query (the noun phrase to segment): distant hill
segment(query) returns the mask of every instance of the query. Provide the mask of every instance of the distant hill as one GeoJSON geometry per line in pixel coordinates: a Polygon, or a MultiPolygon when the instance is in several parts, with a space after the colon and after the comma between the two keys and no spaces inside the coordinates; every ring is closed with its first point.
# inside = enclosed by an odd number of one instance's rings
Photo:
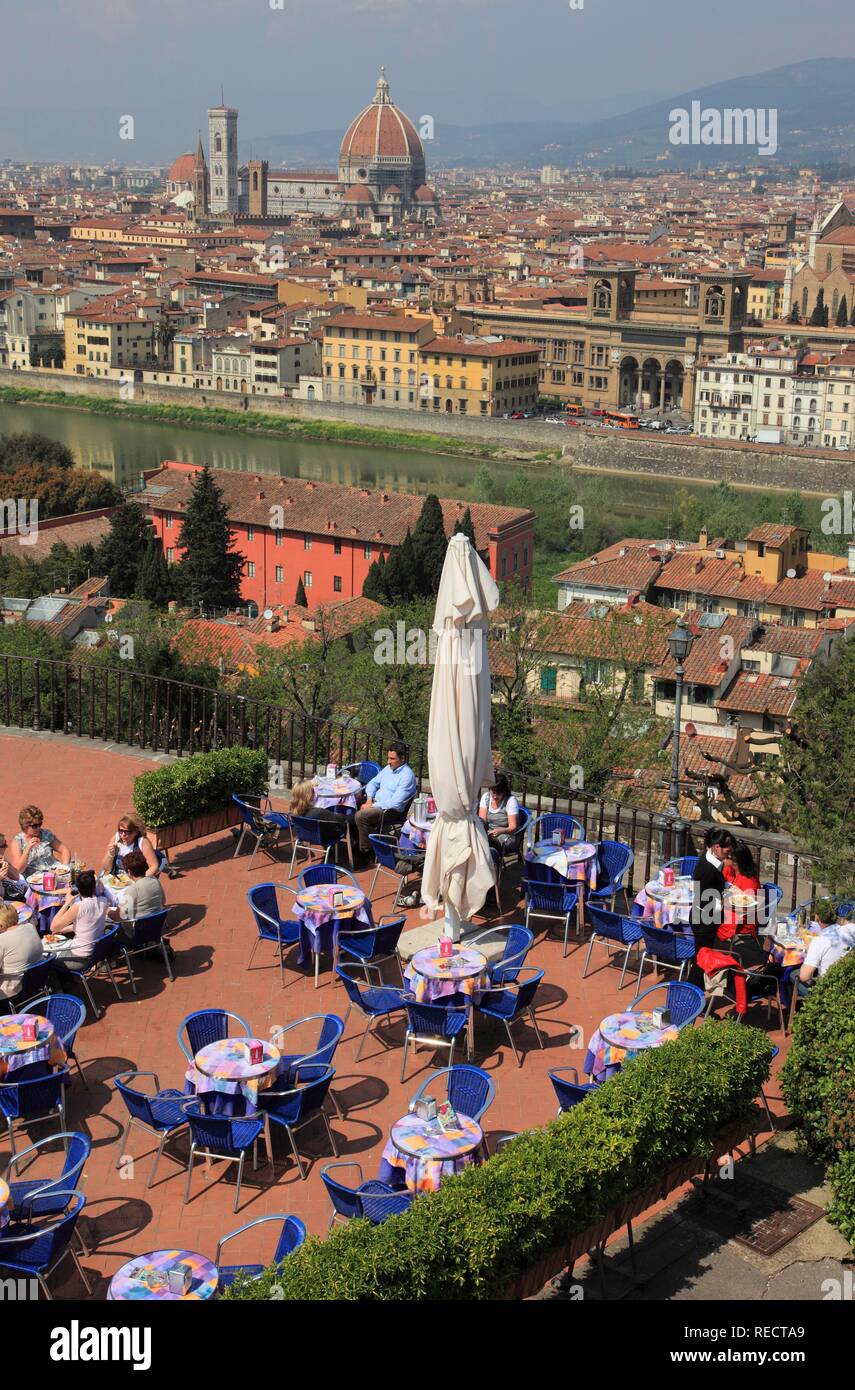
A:
{"type": "MultiPolygon", "coordinates": [[[[702,165],[810,164],[855,160],[855,59],[814,59],[680,93],[608,119],[522,122],[462,126],[437,124],[434,140],[425,144],[429,167],[535,166],[549,163],[561,166],[583,163],[597,167],[690,168],[702,165]],[[673,145],[669,142],[670,112],[677,107],[690,110],[693,100],[708,108],[775,109],[778,113],[777,155],[760,159],[754,146],[673,145]]],[[[251,143],[253,156],[291,167],[336,167],[340,138],[339,131],[317,131],[301,135],[254,138],[251,143]]]]}

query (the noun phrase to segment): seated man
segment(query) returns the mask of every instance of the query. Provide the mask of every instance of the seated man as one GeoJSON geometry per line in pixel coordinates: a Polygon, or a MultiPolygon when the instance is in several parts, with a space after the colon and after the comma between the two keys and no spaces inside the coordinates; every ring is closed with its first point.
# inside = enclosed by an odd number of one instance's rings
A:
{"type": "MultiPolygon", "coordinates": [[[[124,857],[123,868],[132,879],[131,885],[122,894],[120,905],[109,909],[108,916],[112,921],[126,921],[131,922],[138,918],[146,917],[161,910],[165,905],[164,891],[159,879],[146,876],[148,865],[145,857],[141,851],[133,851],[124,857]]],[[[131,927],[119,934],[130,940],[133,934],[131,927]]]]}
{"type": "Polygon", "coordinates": [[[366,785],[366,800],[353,819],[354,830],[358,838],[358,849],[364,865],[370,853],[369,835],[382,829],[385,811],[398,812],[400,820],[417,791],[415,776],[405,760],[406,750],[402,743],[394,742],[388,747],[387,766],[366,785]]]}
{"type": "Polygon", "coordinates": [[[798,972],[798,992],[800,997],[805,997],[816,978],[820,978],[855,946],[855,923],[840,921],[834,905],[829,902],[820,902],[814,913],[815,920],[824,928],[812,940],[805,955],[805,959],[798,972]]]}

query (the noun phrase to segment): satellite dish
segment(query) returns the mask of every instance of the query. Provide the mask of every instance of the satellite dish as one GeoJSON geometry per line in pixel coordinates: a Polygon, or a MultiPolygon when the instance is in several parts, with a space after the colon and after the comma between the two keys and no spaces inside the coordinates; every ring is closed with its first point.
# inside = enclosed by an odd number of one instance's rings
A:
{"type": "Polygon", "coordinates": [[[830,584],[832,579],[832,573],[827,571],[823,575],[823,579],[826,585],[830,584]]]}
{"type": "Polygon", "coordinates": [[[264,610],[263,615],[264,618],[267,622],[273,618],[273,610],[269,607],[264,610]]]}
{"type": "Polygon", "coordinates": [[[792,579],[796,578],[797,573],[794,568],[789,568],[786,572],[786,576],[788,579],[792,579]]]}

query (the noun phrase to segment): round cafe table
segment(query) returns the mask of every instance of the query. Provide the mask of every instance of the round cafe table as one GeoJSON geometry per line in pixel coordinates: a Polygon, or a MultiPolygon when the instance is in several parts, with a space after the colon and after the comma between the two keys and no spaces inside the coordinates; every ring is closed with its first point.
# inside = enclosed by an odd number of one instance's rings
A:
{"type": "Polygon", "coordinates": [[[9,1185],[2,1179],[0,1179],[0,1230],[9,1223],[10,1218],[9,1213],[9,1207],[11,1196],[9,1185]]]}
{"type": "Polygon", "coordinates": [[[694,881],[690,876],[675,878],[675,883],[669,888],[658,878],[652,880],[636,895],[635,902],[642,908],[644,918],[652,918],[656,927],[661,929],[685,926],[690,920],[691,910],[694,900],[694,881]]]}
{"type": "Polygon", "coordinates": [[[405,982],[419,1003],[430,1003],[455,994],[466,996],[470,1006],[467,1027],[467,1046],[470,1057],[474,1046],[474,1011],[471,1006],[475,996],[489,987],[488,959],[480,952],[471,948],[457,948],[451,957],[442,957],[436,947],[429,947],[416,952],[404,971],[405,982]]]}
{"type": "Polygon", "coordinates": [[[62,1043],[55,1033],[54,1026],[50,1021],[40,1016],[22,1013],[9,1015],[0,1019],[0,1080],[4,1080],[15,1070],[38,1063],[44,1063],[48,1067],[60,1066],[66,1061],[66,1053],[62,1043]],[[36,1037],[31,1040],[25,1038],[23,1032],[25,1023],[36,1023],[36,1037]]]}
{"type": "Polygon", "coordinates": [[[207,1098],[207,1106],[210,1113],[224,1115],[252,1114],[258,1109],[258,1093],[274,1085],[280,1062],[280,1049],[261,1039],[228,1038],[210,1043],[197,1053],[191,1066],[187,1069],[185,1090],[207,1098]],[[254,1064],[249,1060],[248,1043],[260,1041],[263,1051],[262,1061],[254,1064]]]}
{"type": "Polygon", "coordinates": [[[584,929],[586,889],[594,890],[597,886],[597,846],[591,842],[565,840],[562,846],[556,845],[550,840],[542,840],[535,843],[525,857],[530,862],[534,861],[551,867],[563,877],[577,884],[578,899],[577,903],[578,925],[580,933],[584,929]]]}
{"type": "Polygon", "coordinates": [[[315,794],[315,806],[324,809],[356,810],[357,800],[363,785],[356,779],[345,776],[332,777],[318,777],[314,778],[315,794]]]}
{"type": "Polygon", "coordinates": [[[438,1191],[443,1179],[460,1171],[475,1160],[475,1156],[483,1141],[483,1131],[474,1120],[458,1112],[459,1128],[445,1132],[414,1114],[408,1114],[393,1124],[390,1140],[384,1149],[379,1172],[380,1179],[398,1187],[403,1184],[412,1193],[438,1191]]]}
{"type": "Polygon", "coordinates": [[[212,1299],[216,1294],[218,1282],[218,1269],[208,1258],[195,1252],[177,1249],[150,1252],[134,1257],[115,1273],[110,1283],[107,1295],[107,1300],[120,1301],[151,1299],[167,1301],[212,1299]],[[169,1267],[179,1263],[189,1265],[192,1272],[191,1288],[185,1293],[173,1293],[168,1287],[166,1272],[169,1267]]]}
{"type": "Polygon", "coordinates": [[[769,943],[770,949],[770,959],[776,965],[786,969],[790,968],[799,967],[803,964],[809,947],[817,933],[806,927],[794,930],[785,937],[771,939],[769,943]]]}
{"type": "Polygon", "coordinates": [[[657,1047],[678,1037],[680,1031],[673,1025],[659,1027],[655,1024],[652,1012],[627,1012],[609,1016],[603,1020],[591,1038],[583,1070],[596,1081],[603,1081],[619,1070],[623,1062],[634,1057],[641,1051],[657,1047]]]}
{"type": "Polygon", "coordinates": [[[423,819],[410,816],[404,821],[401,827],[399,842],[399,848],[414,850],[420,850],[425,848],[436,819],[436,815],[423,819]]]}
{"type": "Polygon", "coordinates": [[[34,921],[41,935],[50,931],[50,925],[65,900],[65,893],[71,881],[71,870],[69,866],[59,865],[54,870],[57,886],[56,891],[45,892],[43,885],[44,871],[39,871],[25,876],[33,898],[33,906],[35,910],[34,921]]]}
{"type": "Polygon", "coordinates": [[[360,923],[370,928],[373,924],[370,905],[363,891],[345,883],[332,884],[317,884],[302,890],[296,897],[294,910],[295,918],[300,922],[300,941],[297,963],[302,965],[310,953],[315,956],[315,983],[317,988],[319,956],[325,951],[331,951],[336,964],[338,959],[337,936],[340,929],[355,930],[360,923]],[[334,906],[335,893],[341,894],[341,905],[334,906]]]}

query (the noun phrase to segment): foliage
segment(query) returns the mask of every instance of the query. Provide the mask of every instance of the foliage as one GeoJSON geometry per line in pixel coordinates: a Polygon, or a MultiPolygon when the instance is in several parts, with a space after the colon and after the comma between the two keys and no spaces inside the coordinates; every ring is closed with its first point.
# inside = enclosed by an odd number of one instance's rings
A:
{"type": "Polygon", "coordinates": [[[472,520],[470,507],[468,505],[463,514],[454,525],[453,534],[462,534],[466,536],[474,547],[476,543],[475,531],[472,520]]]}
{"type": "Polygon", "coordinates": [[[265,789],[268,771],[266,754],[262,751],[233,747],[195,755],[181,759],[171,765],[144,773],[135,779],[134,806],[148,828],[158,828],[183,821],[228,805],[232,794],[260,793],[265,789]]]}
{"type": "Polygon", "coordinates": [[[153,526],[140,505],[134,501],[127,501],[110,517],[110,527],[97,548],[95,562],[97,572],[108,579],[112,597],[129,598],[136,594],[144,558],[152,542],[157,543],[153,526]]]}
{"type": "Polygon", "coordinates": [[[39,464],[51,469],[73,469],[75,465],[74,455],[64,444],[37,433],[16,433],[0,437],[0,473],[15,473],[19,468],[32,464],[39,464]]]}
{"type": "Polygon", "coordinates": [[[776,804],[779,824],[816,859],[815,877],[833,892],[848,890],[855,879],[855,720],[853,716],[853,692],[855,688],[855,643],[838,641],[827,663],[815,663],[800,684],[792,718],[790,736],[781,742],[779,755],[764,763],[760,785],[767,798],[776,804]]]}
{"type": "Polygon", "coordinates": [[[239,605],[244,557],[234,549],[227,508],[221,490],[207,465],[193,479],[192,490],[177,542],[184,552],[175,572],[176,587],[183,601],[194,608],[201,604],[210,609],[233,609],[239,605]]]}
{"type": "Polygon", "coordinates": [[[154,538],[146,547],[139,568],[135,596],[159,608],[165,608],[173,595],[173,585],[170,571],[163,548],[158,539],[154,538]]]}
{"type": "Polygon", "coordinates": [[[810,1157],[830,1167],[829,1175],[836,1195],[828,1216],[855,1246],[855,1028],[855,952],[850,952],[814,984],[796,1016],[791,1049],[782,1073],[783,1094],[799,1133],[800,1143],[810,1157]]]}
{"type": "Polygon", "coordinates": [[[448,539],[445,532],[441,507],[437,496],[432,493],[426,496],[412,536],[412,543],[415,565],[415,583],[412,596],[435,596],[438,590],[447,548],[448,539]]]}
{"type": "Polygon", "coordinates": [[[51,467],[38,462],[30,462],[3,476],[2,490],[5,495],[38,502],[38,513],[41,520],[118,505],[122,499],[121,491],[111,482],[94,471],[62,467],[51,467]]]}
{"type": "Polygon", "coordinates": [[[653,1185],[675,1161],[706,1154],[720,1129],[743,1120],[769,1071],[771,1047],[760,1031],[712,1021],[697,1029],[685,1030],[675,1042],[639,1057],[577,1107],[544,1128],[526,1132],[496,1156],[444,1182],[439,1192],[420,1196],[409,1212],[375,1227],[361,1220],[333,1232],[327,1240],[310,1239],[278,1268],[271,1266],[257,1281],[243,1280],[223,1296],[228,1299],[268,1299],[277,1284],[277,1297],[293,1300],[399,1300],[480,1299],[500,1297],[515,1277],[613,1209],[631,1192],[653,1185]]]}
{"type": "Polygon", "coordinates": [[[386,601],[388,595],[386,577],[386,558],[381,554],[379,558],[371,564],[363,584],[362,596],[381,603],[386,601]]]}
{"type": "Polygon", "coordinates": [[[60,541],[53,544],[47,556],[41,561],[34,560],[27,553],[26,547],[19,547],[0,555],[0,591],[9,597],[32,598],[51,593],[58,588],[73,589],[94,572],[94,548],[89,544],[71,549],[65,542],[60,541]]]}
{"type": "Polygon", "coordinates": [[[836,326],[845,328],[848,325],[849,313],[846,294],[844,294],[840,302],[836,319],[836,326]]]}

